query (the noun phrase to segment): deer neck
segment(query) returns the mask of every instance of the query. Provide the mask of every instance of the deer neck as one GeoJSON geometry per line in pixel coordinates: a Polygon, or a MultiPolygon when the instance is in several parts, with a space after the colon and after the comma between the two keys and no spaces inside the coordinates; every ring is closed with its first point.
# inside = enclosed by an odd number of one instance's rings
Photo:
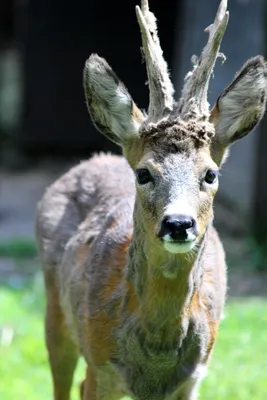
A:
{"type": "Polygon", "coordinates": [[[166,251],[160,242],[150,241],[149,236],[141,224],[137,222],[139,218],[135,218],[134,225],[134,232],[128,255],[127,278],[131,292],[130,295],[135,297],[135,304],[138,304],[138,314],[145,324],[153,323],[158,327],[173,324],[177,325],[177,321],[182,318],[201,282],[202,276],[203,253],[207,239],[205,235],[199,247],[191,254],[172,254],[166,251]]]}

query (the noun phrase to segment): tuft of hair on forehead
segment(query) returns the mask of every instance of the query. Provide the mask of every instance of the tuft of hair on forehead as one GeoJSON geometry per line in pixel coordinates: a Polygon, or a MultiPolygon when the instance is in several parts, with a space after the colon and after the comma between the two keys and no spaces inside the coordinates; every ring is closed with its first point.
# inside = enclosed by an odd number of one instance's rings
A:
{"type": "Polygon", "coordinates": [[[209,147],[215,134],[214,125],[205,120],[201,121],[194,120],[184,121],[179,117],[172,120],[169,119],[163,120],[153,124],[151,123],[142,125],[139,132],[145,144],[154,147],[164,148],[170,152],[189,151],[193,149],[198,149],[205,146],[209,147]]]}

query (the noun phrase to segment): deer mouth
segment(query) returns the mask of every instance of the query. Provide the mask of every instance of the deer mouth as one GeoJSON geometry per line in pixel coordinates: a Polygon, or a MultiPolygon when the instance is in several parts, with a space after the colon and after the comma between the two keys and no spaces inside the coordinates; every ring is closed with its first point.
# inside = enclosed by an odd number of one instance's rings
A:
{"type": "Polygon", "coordinates": [[[186,253],[190,251],[195,247],[196,243],[197,236],[191,233],[184,239],[174,239],[169,235],[165,235],[162,239],[163,244],[165,249],[169,252],[173,254],[179,254],[186,253]]]}

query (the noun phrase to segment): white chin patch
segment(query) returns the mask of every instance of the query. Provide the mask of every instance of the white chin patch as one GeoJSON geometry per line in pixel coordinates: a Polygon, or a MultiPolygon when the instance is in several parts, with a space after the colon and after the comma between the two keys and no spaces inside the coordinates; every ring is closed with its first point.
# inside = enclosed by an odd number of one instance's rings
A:
{"type": "Polygon", "coordinates": [[[186,253],[193,249],[195,245],[195,236],[191,234],[185,242],[180,243],[176,242],[171,239],[170,235],[165,235],[163,239],[164,243],[164,248],[171,253],[176,254],[182,253],[186,253]]]}
{"type": "Polygon", "coordinates": [[[195,245],[195,241],[189,241],[180,244],[176,242],[164,242],[164,248],[171,253],[176,254],[182,253],[186,253],[193,249],[193,248],[195,245]]]}

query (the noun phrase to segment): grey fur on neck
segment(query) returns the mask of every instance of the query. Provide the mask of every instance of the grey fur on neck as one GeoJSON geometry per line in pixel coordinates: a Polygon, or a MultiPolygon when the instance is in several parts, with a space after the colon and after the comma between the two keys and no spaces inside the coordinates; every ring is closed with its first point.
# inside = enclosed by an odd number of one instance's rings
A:
{"type": "Polygon", "coordinates": [[[148,300],[148,283],[155,279],[162,278],[168,286],[168,280],[172,287],[173,281],[177,283],[177,293],[170,289],[171,297],[166,298],[166,303],[155,309],[155,314],[152,316],[157,324],[165,325],[168,320],[175,321],[180,318],[185,307],[189,304],[196,289],[200,287],[203,273],[202,269],[203,257],[208,229],[197,248],[187,254],[174,255],[162,249],[164,254],[163,258],[165,262],[160,265],[152,265],[149,255],[153,250],[153,244],[149,244],[145,232],[139,224],[135,224],[133,236],[129,249],[126,271],[126,279],[133,284],[136,293],[140,300],[141,308],[145,307],[148,300]]]}

